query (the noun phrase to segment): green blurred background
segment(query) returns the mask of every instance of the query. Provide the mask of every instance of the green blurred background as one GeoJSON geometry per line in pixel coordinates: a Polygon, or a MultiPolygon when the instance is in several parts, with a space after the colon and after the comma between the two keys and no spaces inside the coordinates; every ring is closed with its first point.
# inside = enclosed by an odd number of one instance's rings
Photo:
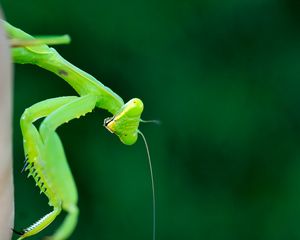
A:
{"type": "MultiPolygon", "coordinates": [[[[136,96],[144,100],[145,108],[143,119],[160,119],[163,125],[143,124],[140,128],[147,137],[152,155],[157,194],[157,240],[273,239],[300,239],[300,20],[300,2],[296,0],[229,0],[225,1],[207,0],[164,1],[154,0],[70,1],[54,0],[50,1],[32,0],[22,1],[2,0],[1,4],[9,22],[32,34],[71,34],[72,45],[57,47],[58,51],[69,61],[95,76],[126,100],[136,96]]],[[[110,115],[106,112],[99,110],[61,127],[58,131],[63,141],[68,159],[78,187],[80,214],[79,223],[71,239],[151,239],[151,189],[145,149],[141,139],[132,147],[123,146],[118,139],[102,127],[103,119],[110,115]]],[[[25,108],[41,100],[59,96],[74,95],[74,91],[55,75],[33,66],[19,66],[15,67],[14,107],[14,140],[16,215],[16,228],[26,227],[50,210],[45,197],[40,197],[32,179],[27,180],[25,174],[20,174],[24,157],[18,119],[25,108]]],[[[39,236],[52,233],[63,218],[62,214],[58,220],[39,236]]]]}

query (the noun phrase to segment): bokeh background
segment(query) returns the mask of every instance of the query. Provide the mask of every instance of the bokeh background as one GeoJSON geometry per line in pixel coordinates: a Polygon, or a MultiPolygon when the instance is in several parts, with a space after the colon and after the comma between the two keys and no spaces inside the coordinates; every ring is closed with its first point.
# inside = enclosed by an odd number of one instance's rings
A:
{"type": "MultiPolygon", "coordinates": [[[[273,239],[300,239],[300,9],[300,2],[296,0],[229,0],[225,1],[207,0],[100,1],[96,0],[78,1],[42,1],[32,0],[22,1],[2,0],[1,4],[9,22],[32,34],[71,34],[72,45],[56,47],[67,60],[93,75],[120,95],[126,101],[133,97],[140,97],[145,103],[144,119],[161,119],[162,125],[142,124],[140,128],[147,137],[152,156],[157,196],[157,240],[177,240],[273,239]]],[[[110,114],[98,109],[85,117],[60,127],[58,131],[63,141],[66,153],[78,187],[80,214],[78,225],[71,239],[151,239],[151,189],[145,147],[141,139],[132,147],[122,145],[118,139],[102,127],[103,119],[110,114]]],[[[39,195],[32,179],[26,179],[26,174],[20,174],[24,157],[18,119],[25,108],[44,99],[61,96],[74,95],[74,91],[63,81],[56,76],[34,66],[19,66],[15,67],[14,107],[14,151],[16,211],[15,227],[19,229],[28,226],[50,210],[45,197],[39,195]]],[[[46,234],[51,234],[64,217],[63,213],[55,223],[33,239],[39,239],[46,234]]]]}

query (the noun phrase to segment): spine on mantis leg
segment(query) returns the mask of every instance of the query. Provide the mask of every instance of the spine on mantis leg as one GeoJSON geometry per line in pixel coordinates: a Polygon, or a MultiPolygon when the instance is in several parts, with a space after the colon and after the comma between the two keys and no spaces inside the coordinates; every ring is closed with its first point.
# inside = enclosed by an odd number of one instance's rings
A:
{"type": "MultiPolygon", "coordinates": [[[[83,71],[67,61],[53,48],[48,47],[46,44],[36,46],[31,46],[12,48],[12,58],[15,63],[26,64],[33,64],[50,71],[61,77],[72,86],[77,93],[81,96],[94,93],[98,97],[96,106],[107,110],[113,114],[116,114],[124,104],[122,98],[89,74],[83,71]]],[[[8,36],[10,39],[25,40],[34,40],[34,37],[15,27],[4,21],[2,21],[8,36]]]]}

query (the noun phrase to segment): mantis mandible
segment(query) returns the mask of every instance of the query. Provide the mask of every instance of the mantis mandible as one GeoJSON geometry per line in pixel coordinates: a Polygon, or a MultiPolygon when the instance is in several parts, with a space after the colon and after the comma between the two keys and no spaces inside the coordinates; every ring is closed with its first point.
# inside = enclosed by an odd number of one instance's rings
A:
{"type": "Polygon", "coordinates": [[[55,49],[46,44],[62,44],[70,42],[68,36],[43,38],[36,38],[15,27],[1,20],[11,44],[11,50],[13,62],[21,64],[33,64],[52,72],[63,79],[77,92],[79,96],[60,97],[46,100],[35,104],[25,110],[21,117],[20,124],[23,137],[24,152],[26,157],[23,170],[29,171],[28,177],[32,176],[40,190],[49,200],[48,204],[53,207],[52,211],[30,226],[20,231],[13,231],[20,235],[19,240],[35,235],[48,226],[62,210],[66,211],[67,215],[62,224],[50,239],[55,240],[63,240],[68,238],[72,233],[76,225],[79,211],[77,205],[78,196],[74,180],[67,162],[62,144],[55,130],[61,125],[90,112],[95,108],[100,108],[108,111],[114,116],[104,119],[104,126],[111,132],[117,135],[123,144],[130,145],[135,144],[140,133],[145,143],[149,162],[151,176],[153,204],[153,240],[155,236],[155,201],[153,175],[149,151],[144,135],[138,129],[143,109],[143,103],[139,98],[134,98],[124,104],[123,99],[89,74],[76,67],[59,55],[55,49]],[[34,122],[40,118],[44,118],[38,130],[35,126],[34,122]]]}

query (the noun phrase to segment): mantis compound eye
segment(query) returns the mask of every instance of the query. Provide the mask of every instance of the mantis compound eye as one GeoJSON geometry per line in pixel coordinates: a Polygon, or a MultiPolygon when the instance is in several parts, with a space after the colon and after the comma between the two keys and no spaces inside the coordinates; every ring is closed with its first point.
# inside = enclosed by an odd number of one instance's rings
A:
{"type": "Polygon", "coordinates": [[[104,121],[104,126],[112,133],[116,134],[124,144],[129,145],[131,145],[135,143],[138,137],[138,128],[140,121],[141,116],[143,109],[143,104],[141,100],[137,98],[133,98],[135,99],[132,99],[128,102],[112,117],[106,118],[104,121]]]}

